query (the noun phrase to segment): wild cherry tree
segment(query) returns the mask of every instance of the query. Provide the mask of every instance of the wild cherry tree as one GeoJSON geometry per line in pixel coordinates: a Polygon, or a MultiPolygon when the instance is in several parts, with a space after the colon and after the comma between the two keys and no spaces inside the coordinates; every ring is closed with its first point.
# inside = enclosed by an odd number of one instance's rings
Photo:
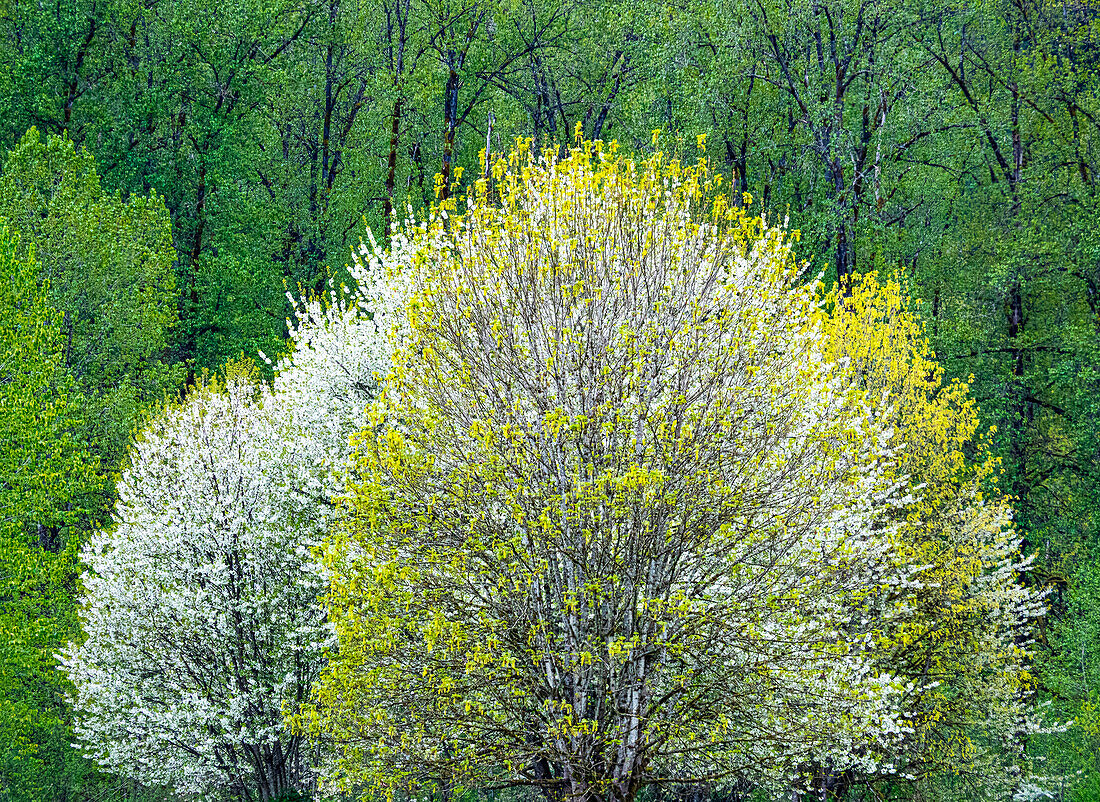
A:
{"type": "Polygon", "coordinates": [[[327,542],[331,587],[325,600],[339,643],[300,722],[331,738],[341,751],[331,779],[339,789],[391,791],[423,785],[535,785],[557,798],[631,800],[645,784],[746,779],[766,788],[806,784],[813,765],[889,771],[882,756],[912,728],[901,701],[910,683],[879,659],[875,629],[896,616],[889,589],[918,585],[917,570],[896,559],[897,517],[910,500],[892,454],[888,399],[867,389],[845,360],[832,360],[817,309],[817,284],[805,281],[787,236],[727,202],[703,165],[628,160],[598,143],[583,142],[563,157],[517,150],[494,170],[492,196],[482,180],[460,216],[452,203],[414,231],[407,322],[388,380],[359,439],[350,520],[327,542]]]}
{"type": "Polygon", "coordinates": [[[329,634],[316,598],[323,583],[309,551],[333,523],[333,496],[344,488],[350,434],[366,422],[363,412],[376,387],[375,376],[388,369],[387,339],[380,335],[388,303],[370,277],[382,271],[358,263],[359,290],[301,304],[291,329],[292,351],[277,362],[273,386],[258,383],[247,366],[227,369],[227,380],[202,382],[177,404],[171,404],[142,431],[120,480],[113,527],[93,537],[84,554],[83,641],[68,646],[61,663],[75,687],[76,728],[84,753],[114,772],[188,795],[225,790],[247,799],[270,800],[312,788],[313,772],[300,735],[288,732],[282,716],[305,700],[320,667],[329,634]]]}

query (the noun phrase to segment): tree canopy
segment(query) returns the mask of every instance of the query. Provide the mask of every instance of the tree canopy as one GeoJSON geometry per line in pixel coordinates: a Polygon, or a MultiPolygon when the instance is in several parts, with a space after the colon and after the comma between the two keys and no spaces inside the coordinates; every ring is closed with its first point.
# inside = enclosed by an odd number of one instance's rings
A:
{"type": "Polygon", "coordinates": [[[5,158],[0,176],[0,214],[20,233],[23,253],[33,247],[42,285],[49,288],[49,303],[61,313],[61,364],[80,388],[88,406],[86,417],[94,450],[113,468],[122,461],[142,409],[176,388],[181,373],[164,362],[178,313],[169,217],[162,200],[154,194],[124,198],[103,188],[92,156],[61,136],[49,136],[44,141],[33,128],[5,158]]]}
{"type": "Polygon", "coordinates": [[[102,480],[83,439],[82,401],[61,363],[63,346],[60,313],[50,306],[32,248],[21,248],[17,236],[0,220],[0,327],[0,493],[0,785],[12,798],[29,801],[51,797],[77,776],[91,774],[94,770],[80,762],[69,746],[68,711],[65,701],[66,682],[55,670],[54,653],[76,630],[74,591],[78,575],[79,533],[98,514],[102,480]]]}
{"type": "MultiPolygon", "coordinates": [[[[25,266],[32,245],[41,285],[21,282],[0,317],[43,301],[58,313],[60,365],[37,396],[5,407],[0,464],[15,483],[3,486],[27,550],[10,567],[12,632],[55,626],[34,648],[35,671],[5,673],[0,701],[59,725],[17,730],[40,756],[6,761],[0,792],[43,802],[159,802],[171,792],[105,771],[63,747],[69,714],[44,644],[74,636],[72,612],[82,592],[74,555],[108,521],[116,481],[130,463],[132,437],[181,391],[243,357],[257,359],[260,380],[270,384],[298,332],[296,300],[361,280],[348,254],[373,227],[384,250],[415,239],[403,223],[487,180],[492,203],[501,197],[492,164],[519,138],[564,157],[576,130],[638,160],[703,157],[733,206],[744,206],[790,237],[793,258],[810,265],[799,280],[841,285],[815,308],[829,361],[859,365],[860,392],[889,392],[890,476],[913,501],[888,517],[895,557],[927,568],[924,592],[880,631],[875,670],[905,679],[912,726],[888,751],[914,780],[808,767],[833,798],[962,799],[1039,793],[1011,771],[1030,762],[1057,780],[1057,797],[1089,802],[1100,793],[1100,631],[1090,613],[1100,605],[1100,247],[1094,221],[1100,209],[1100,53],[1096,3],[1031,0],[410,0],[59,0],[0,4],[0,214],[20,237],[15,255],[25,266]],[[1029,593],[1045,593],[1046,614],[1027,627],[1001,593],[1020,570],[1029,593]],[[1028,736],[1022,716],[1032,694],[1050,704],[1053,719],[1078,722],[1069,731],[1028,736]],[[88,475],[79,453],[97,468],[88,494],[76,488],[88,475]]],[[[310,382],[291,392],[324,442],[354,424],[306,403],[310,382]]],[[[750,793],[743,785],[663,785],[645,793],[681,800],[750,793]]],[[[339,376],[340,347],[315,365],[339,376]]]]}
{"type": "Polygon", "coordinates": [[[928,747],[927,736],[958,728],[990,726],[1010,749],[1001,788],[1021,779],[1020,739],[1038,728],[1030,715],[1025,651],[1014,640],[1041,611],[1037,595],[1023,587],[1006,505],[996,496],[986,503],[959,458],[976,425],[964,384],[936,393],[940,375],[911,316],[900,309],[896,286],[868,282],[832,299],[830,316],[785,235],[731,202],[705,167],[654,156],[637,162],[595,142],[579,141],[564,155],[519,147],[469,190],[463,211],[451,200],[406,235],[413,246],[406,331],[395,333],[395,363],[358,443],[350,519],[326,550],[332,585],[324,600],[339,642],[300,721],[336,743],[341,790],[530,784],[557,798],[631,800],[648,783],[721,783],[780,792],[793,786],[824,792],[884,777],[916,779],[926,766],[973,769],[988,750],[928,747]],[[981,684],[982,696],[957,704],[949,725],[935,688],[965,676],[981,684]],[[948,634],[953,664],[923,638],[954,614],[966,617],[970,631],[948,634]],[[978,654],[1001,679],[993,684],[963,656],[978,654]]]}

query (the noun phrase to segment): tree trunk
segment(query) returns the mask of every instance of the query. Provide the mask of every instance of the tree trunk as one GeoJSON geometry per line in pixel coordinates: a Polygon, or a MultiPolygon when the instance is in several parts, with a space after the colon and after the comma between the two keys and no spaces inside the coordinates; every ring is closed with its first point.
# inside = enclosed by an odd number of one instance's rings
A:
{"type": "Polygon", "coordinates": [[[446,87],[444,115],[444,136],[442,162],[442,183],[441,198],[445,199],[449,197],[452,178],[452,167],[455,136],[457,124],[459,77],[455,64],[456,54],[452,52],[448,53],[449,68],[448,79],[446,87]]]}
{"type": "Polygon", "coordinates": [[[393,199],[395,188],[395,182],[397,159],[397,150],[399,142],[400,122],[402,110],[403,98],[399,95],[394,102],[391,118],[391,130],[388,159],[387,174],[385,185],[386,196],[384,202],[384,218],[388,227],[393,208],[393,199]]]}

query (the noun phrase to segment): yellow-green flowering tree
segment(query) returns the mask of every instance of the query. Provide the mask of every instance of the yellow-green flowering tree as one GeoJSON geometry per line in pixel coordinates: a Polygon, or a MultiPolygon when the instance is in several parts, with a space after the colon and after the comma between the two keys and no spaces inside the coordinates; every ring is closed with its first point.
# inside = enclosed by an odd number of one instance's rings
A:
{"type": "MultiPolygon", "coordinates": [[[[1035,681],[1031,674],[1030,622],[1043,613],[1042,592],[1018,581],[1032,561],[1019,555],[1020,535],[1012,528],[1009,501],[997,488],[998,464],[979,435],[979,414],[966,382],[945,382],[918,315],[896,277],[883,281],[873,273],[855,277],[843,289],[834,287],[818,311],[827,337],[827,359],[845,362],[870,394],[889,394],[897,476],[908,482],[913,501],[897,513],[896,560],[920,568],[920,590],[898,589],[891,594],[895,608],[905,610],[877,628],[878,666],[907,679],[903,701],[910,730],[891,750],[896,773],[913,780],[932,798],[992,798],[1041,790],[1039,780],[1027,776],[1024,742],[1041,727],[1034,705],[1035,681]]],[[[852,773],[832,778],[838,790],[869,778],[852,773]]]]}
{"type": "MultiPolygon", "coordinates": [[[[447,202],[424,224],[406,229],[415,254],[401,279],[411,286],[404,324],[394,329],[395,365],[359,439],[347,524],[330,537],[325,554],[332,580],[326,601],[339,644],[298,723],[336,745],[328,780],[342,790],[392,793],[424,787],[535,785],[554,798],[631,800],[648,783],[734,781],[776,791],[809,786],[826,793],[838,777],[899,777],[907,766],[893,758],[920,734],[914,709],[935,681],[915,674],[900,651],[930,564],[917,554],[920,506],[935,490],[916,492],[897,427],[903,410],[894,385],[871,374],[877,356],[846,353],[840,320],[858,319],[853,302],[828,317],[784,234],[728,202],[704,167],[654,157],[635,162],[598,143],[580,142],[564,156],[518,148],[470,191],[463,213],[447,202]]],[[[985,515],[972,495],[973,523],[999,542],[1010,541],[1001,509],[985,515]]],[[[966,402],[946,409],[948,438],[960,425],[949,414],[973,415],[966,402]]],[[[1011,570],[996,580],[1015,586],[1011,570]]]]}

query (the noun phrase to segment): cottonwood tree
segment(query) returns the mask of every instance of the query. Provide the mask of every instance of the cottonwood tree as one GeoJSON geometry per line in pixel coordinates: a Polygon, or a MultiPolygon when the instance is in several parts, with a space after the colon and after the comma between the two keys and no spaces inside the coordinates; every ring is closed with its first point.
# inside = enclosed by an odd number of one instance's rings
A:
{"type": "Polygon", "coordinates": [[[912,729],[900,701],[910,684],[877,661],[875,630],[896,616],[889,589],[919,585],[915,570],[895,558],[893,513],[908,503],[888,449],[891,433],[880,393],[868,394],[846,362],[830,360],[815,308],[815,284],[806,284],[787,237],[725,202],[704,169],[653,158],[637,164],[585,141],[562,159],[518,150],[494,168],[499,204],[487,202],[482,181],[461,217],[452,203],[415,231],[407,325],[391,374],[360,438],[349,522],[328,540],[327,558],[333,581],[325,601],[339,644],[299,722],[332,739],[341,753],[330,779],[338,789],[392,790],[426,785],[535,785],[556,798],[630,800],[649,782],[743,780],[773,788],[805,785],[813,766],[890,772],[889,747],[912,729]]]}
{"type": "Polygon", "coordinates": [[[285,335],[284,320],[290,310],[285,306],[283,278],[290,279],[292,288],[306,278],[291,265],[278,264],[275,257],[281,257],[290,197],[272,198],[264,184],[273,161],[290,162],[304,172],[295,154],[275,153],[265,115],[272,93],[301,91],[286,84],[291,52],[322,18],[321,4],[290,1],[276,5],[247,1],[221,4],[213,14],[208,4],[175,0],[151,3],[124,28],[116,31],[119,66],[99,113],[111,123],[87,134],[112,185],[138,195],[155,188],[172,216],[177,284],[181,298],[173,361],[194,360],[194,368],[215,368],[244,351],[275,350],[285,335]]]}
{"type": "Polygon", "coordinates": [[[768,213],[792,213],[807,240],[805,246],[834,267],[837,277],[867,270],[882,251],[885,232],[900,229],[925,200],[907,191],[901,179],[913,168],[914,151],[939,125],[927,86],[919,79],[932,60],[913,46],[914,13],[904,5],[881,0],[836,3],[829,0],[756,0],[752,3],[720,5],[717,12],[699,13],[688,3],[679,18],[682,28],[693,29],[689,64],[699,72],[698,82],[685,83],[683,104],[688,108],[700,107],[693,120],[714,132],[713,140],[742,191],[752,190],[768,213]]]}
{"type": "Polygon", "coordinates": [[[118,774],[192,795],[224,789],[248,799],[269,800],[311,788],[312,772],[300,738],[284,727],[283,710],[303,703],[321,664],[328,633],[315,598],[322,584],[309,549],[333,522],[332,495],[343,488],[349,434],[365,422],[362,411],[374,388],[374,375],[388,366],[386,342],[378,333],[386,317],[382,300],[372,297],[366,268],[357,271],[365,287],[343,298],[335,292],[326,306],[317,301],[300,304],[297,322],[291,327],[294,350],[276,364],[274,386],[257,384],[248,369],[229,369],[227,381],[201,383],[182,402],[168,406],[140,435],[119,483],[114,527],[93,538],[84,553],[83,642],[67,647],[61,664],[75,686],[76,728],[84,753],[118,774]]]}
{"type": "MultiPolygon", "coordinates": [[[[524,0],[522,11],[509,17],[511,35],[527,45],[522,59],[509,65],[496,81],[504,92],[521,105],[529,121],[523,130],[534,139],[535,147],[566,143],[579,123],[584,135],[594,140],[618,135],[625,139],[633,137],[639,147],[650,132],[636,128],[638,108],[631,108],[634,91],[651,81],[668,59],[665,49],[667,40],[676,35],[655,21],[661,15],[652,5],[636,4],[628,15],[612,4],[579,0],[558,0],[550,4],[539,0],[524,0]]],[[[671,121],[662,118],[658,124],[667,124],[671,121]]]]}

